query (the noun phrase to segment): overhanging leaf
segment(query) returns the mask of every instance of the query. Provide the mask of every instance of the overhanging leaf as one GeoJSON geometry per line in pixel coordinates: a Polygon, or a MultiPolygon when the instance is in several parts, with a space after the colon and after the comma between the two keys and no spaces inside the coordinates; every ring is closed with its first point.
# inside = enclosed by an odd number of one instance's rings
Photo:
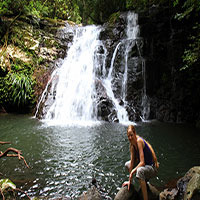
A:
{"type": "Polygon", "coordinates": [[[8,179],[0,179],[0,188],[3,193],[7,188],[16,189],[16,185],[11,181],[8,179]]]}

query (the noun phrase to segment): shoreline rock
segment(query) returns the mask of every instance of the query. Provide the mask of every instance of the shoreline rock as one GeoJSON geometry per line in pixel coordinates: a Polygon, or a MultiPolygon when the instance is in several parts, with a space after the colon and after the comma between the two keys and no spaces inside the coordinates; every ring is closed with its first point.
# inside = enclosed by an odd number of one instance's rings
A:
{"type": "MultiPolygon", "coordinates": [[[[148,199],[151,200],[200,200],[200,166],[195,166],[188,170],[188,171],[182,178],[178,179],[177,184],[176,182],[176,187],[172,188],[166,188],[162,191],[160,191],[152,185],[149,183],[147,183],[148,199]]],[[[130,189],[129,191],[127,187],[121,187],[120,189],[115,196],[114,200],[143,200],[141,189],[138,190],[138,192],[132,184],[130,189]]],[[[100,200],[104,199],[102,195],[101,194],[100,189],[95,185],[97,184],[93,184],[88,190],[88,191],[83,193],[78,199],[79,200],[100,200]]]]}
{"type": "Polygon", "coordinates": [[[170,188],[165,189],[164,191],[160,193],[160,200],[174,200],[178,199],[189,200],[199,200],[200,198],[200,166],[194,166],[181,178],[177,181],[176,187],[174,188],[168,189],[170,188]]]}

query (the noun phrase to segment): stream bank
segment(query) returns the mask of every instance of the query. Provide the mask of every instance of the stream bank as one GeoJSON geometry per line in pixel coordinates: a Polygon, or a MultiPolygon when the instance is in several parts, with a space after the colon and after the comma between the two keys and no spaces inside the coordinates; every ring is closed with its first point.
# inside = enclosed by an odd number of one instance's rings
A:
{"type": "MultiPolygon", "coordinates": [[[[148,199],[151,200],[199,200],[200,198],[200,166],[196,166],[192,168],[183,176],[183,177],[178,180],[175,187],[167,188],[166,188],[162,191],[159,192],[156,188],[149,183],[147,183],[148,199]]],[[[141,189],[137,190],[135,188],[132,184],[129,191],[126,186],[121,188],[120,188],[115,197],[114,200],[143,200],[141,189]]],[[[88,191],[83,193],[78,199],[79,200],[89,199],[94,200],[102,200],[104,199],[101,194],[102,194],[101,190],[98,188],[96,184],[93,184],[93,185],[88,191]]]]}

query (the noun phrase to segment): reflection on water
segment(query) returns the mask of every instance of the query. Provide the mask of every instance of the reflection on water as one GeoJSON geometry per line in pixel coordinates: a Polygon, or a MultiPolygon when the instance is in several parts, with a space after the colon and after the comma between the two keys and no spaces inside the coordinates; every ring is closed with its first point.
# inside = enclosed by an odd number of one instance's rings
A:
{"type": "MultiPolygon", "coordinates": [[[[11,145],[1,146],[1,151],[11,146],[21,150],[27,162],[31,166],[28,170],[22,161],[19,161],[15,158],[2,158],[0,161],[0,172],[13,181],[31,196],[41,196],[51,198],[68,197],[75,199],[86,190],[90,184],[93,177],[97,179],[99,185],[105,193],[107,199],[112,199],[123,182],[128,178],[128,174],[124,167],[124,163],[129,159],[129,144],[126,135],[126,126],[118,124],[101,123],[90,127],[79,127],[75,126],[71,127],[60,127],[56,126],[48,127],[43,124],[39,121],[28,116],[0,115],[0,140],[13,142],[11,145]]],[[[138,124],[136,128],[137,132],[151,143],[157,153],[160,166],[158,177],[152,180],[153,184],[159,187],[163,187],[168,182],[183,175],[189,168],[200,164],[199,157],[200,144],[195,141],[200,141],[200,135],[198,130],[186,126],[180,125],[165,124],[156,122],[138,124]]]]}

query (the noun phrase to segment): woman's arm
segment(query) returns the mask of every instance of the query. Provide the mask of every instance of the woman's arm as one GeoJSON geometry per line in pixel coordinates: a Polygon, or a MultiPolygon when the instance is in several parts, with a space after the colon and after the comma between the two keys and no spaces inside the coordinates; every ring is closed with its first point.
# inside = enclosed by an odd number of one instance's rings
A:
{"type": "Polygon", "coordinates": [[[137,166],[130,171],[129,180],[130,181],[126,181],[123,185],[123,186],[128,185],[128,189],[129,191],[130,187],[132,180],[134,174],[135,174],[138,167],[143,166],[145,165],[144,158],[143,146],[144,144],[142,140],[138,139],[137,144],[139,152],[140,161],[137,166]]]}
{"type": "Polygon", "coordinates": [[[155,163],[155,166],[158,170],[159,166],[159,161],[158,163],[157,158],[154,150],[150,144],[148,144],[150,143],[146,141],[146,142],[148,145],[152,153],[153,158],[155,163]]]}
{"type": "Polygon", "coordinates": [[[132,170],[130,176],[132,173],[132,177],[136,172],[137,168],[145,165],[144,154],[143,150],[144,144],[143,140],[140,138],[137,140],[137,144],[139,153],[139,162],[137,166],[133,169],[132,170]]]}
{"type": "Polygon", "coordinates": [[[135,156],[135,151],[132,145],[130,145],[130,149],[131,159],[129,171],[129,175],[130,174],[134,166],[135,161],[135,157],[134,154],[135,156]]]}

